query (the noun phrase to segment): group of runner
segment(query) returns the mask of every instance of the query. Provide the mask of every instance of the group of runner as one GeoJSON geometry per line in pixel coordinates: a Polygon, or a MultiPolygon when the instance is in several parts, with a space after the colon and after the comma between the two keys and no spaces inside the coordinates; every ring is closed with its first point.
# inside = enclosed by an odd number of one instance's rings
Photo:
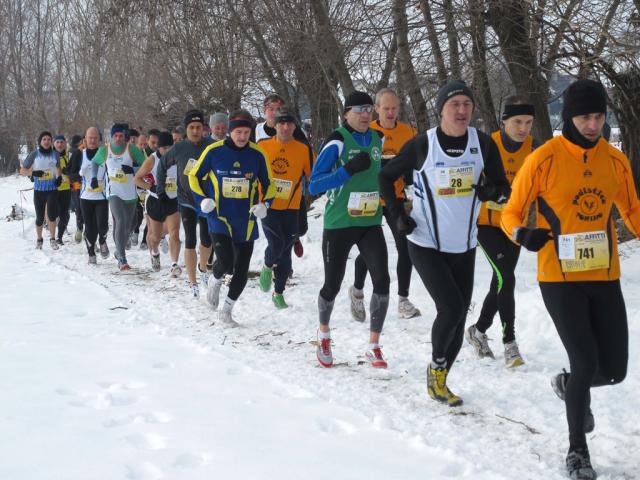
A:
{"type": "Polygon", "coordinates": [[[524,363],[515,338],[515,270],[521,246],[538,253],[538,279],[544,301],[569,357],[570,369],[553,377],[552,388],[565,403],[569,430],[568,474],[575,479],[595,479],[585,435],[595,427],[590,405],[590,387],[620,383],[626,374],[628,343],[626,312],[619,281],[620,272],[613,204],[633,234],[640,234],[640,206],[627,157],[601,137],[608,103],[604,87],[596,81],[578,80],[564,94],[562,134],[540,145],[530,135],[536,112],[527,98],[518,95],[507,98],[499,130],[488,135],[470,126],[475,107],[474,93],[463,81],[452,81],[441,87],[434,102],[441,122],[423,134],[398,119],[401,102],[394,90],[383,89],[372,99],[366,92],[351,92],[345,99],[342,125],[326,138],[317,158],[294,114],[276,94],[264,99],[265,122],[257,125],[247,110],[211,115],[212,136],[204,136],[205,115],[196,109],[186,113],[182,128],[169,132],[150,131],[146,137],[119,124],[112,126],[109,143],[99,147],[99,132],[93,127],[85,133],[84,148],[67,157],[64,139],[43,131],[38,140],[39,148],[25,159],[21,172],[34,178],[37,248],[42,248],[42,228],[46,210],[52,248],[58,249],[68,221],[69,185],[81,179],[80,202],[89,261],[96,264],[96,248],[107,258],[108,210],[112,213],[116,257],[121,270],[129,269],[126,251],[136,225],[136,207],[143,196],[148,230],[145,238],[154,272],[160,270],[159,242],[168,233],[172,276],[179,276],[180,218],[185,232],[185,264],[193,296],[199,296],[196,268],[207,291],[207,299],[224,325],[237,326],[231,312],[247,283],[248,271],[260,220],[267,242],[259,283],[277,308],[287,308],[283,290],[292,271],[292,250],[303,255],[300,237],[306,233],[308,195],[326,195],[322,244],[324,282],[318,296],[317,360],[325,368],[333,365],[330,319],[353,245],[358,247],[353,285],[348,288],[352,319],[363,322],[367,317],[363,288],[368,271],[374,288],[369,303],[369,337],[365,357],[374,368],[388,367],[379,342],[389,306],[390,282],[387,247],[381,224],[384,217],[397,247],[398,318],[410,318],[421,314],[409,299],[411,272],[414,267],[437,309],[431,332],[432,356],[427,368],[427,393],[434,400],[455,408],[464,401],[449,388],[448,378],[465,338],[479,357],[494,358],[486,332],[499,313],[506,366],[511,369],[524,363]],[[475,254],[479,244],[494,272],[477,322],[464,329],[474,286],[475,254]],[[220,309],[220,296],[226,273],[233,275],[220,309]],[[535,202],[536,226],[528,226],[529,207],[535,202]]]}

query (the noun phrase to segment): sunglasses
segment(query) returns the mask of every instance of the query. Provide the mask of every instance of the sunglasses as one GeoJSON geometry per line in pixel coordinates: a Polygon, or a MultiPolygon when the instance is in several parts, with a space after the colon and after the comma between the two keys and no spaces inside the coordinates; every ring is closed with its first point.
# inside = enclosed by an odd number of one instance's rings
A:
{"type": "Polygon", "coordinates": [[[349,111],[350,110],[356,113],[372,113],[374,108],[373,105],[357,105],[359,106],[355,106],[349,107],[349,111]]]}

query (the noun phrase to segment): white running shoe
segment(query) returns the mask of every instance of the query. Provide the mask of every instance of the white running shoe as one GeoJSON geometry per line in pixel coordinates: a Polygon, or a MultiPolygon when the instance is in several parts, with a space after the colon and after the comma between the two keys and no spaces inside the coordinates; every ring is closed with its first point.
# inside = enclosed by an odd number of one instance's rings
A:
{"type": "Polygon", "coordinates": [[[83,237],[83,232],[81,229],[77,229],[74,236],[74,239],[76,243],[80,243],[82,241],[83,237]]]}
{"type": "Polygon", "coordinates": [[[229,310],[223,309],[218,312],[218,320],[225,326],[234,328],[239,326],[239,324],[234,320],[232,316],[232,312],[229,310]]]}
{"type": "Polygon", "coordinates": [[[190,285],[191,287],[192,297],[195,298],[199,298],[199,287],[197,283],[194,283],[190,285]]]}
{"type": "Polygon", "coordinates": [[[333,359],[331,345],[331,338],[320,338],[320,332],[318,329],[317,336],[317,358],[321,366],[328,368],[333,367],[333,359]]]}
{"type": "Polygon", "coordinates": [[[161,240],[159,245],[162,252],[162,253],[167,254],[169,250],[169,247],[168,242],[166,238],[166,236],[163,236],[161,240]]]}
{"type": "Polygon", "coordinates": [[[360,296],[356,296],[354,291],[355,287],[350,286],[348,290],[350,300],[350,304],[351,314],[353,319],[359,322],[364,322],[366,319],[366,313],[364,303],[364,295],[360,296]]]}
{"type": "Polygon", "coordinates": [[[220,292],[222,285],[222,281],[219,280],[212,277],[208,283],[207,294],[207,302],[211,305],[213,309],[217,309],[219,304],[219,298],[220,292]]]}
{"type": "Polygon", "coordinates": [[[208,270],[202,271],[200,269],[199,264],[197,268],[200,278],[200,284],[201,282],[204,286],[208,286],[208,281],[210,277],[210,274],[208,270]]]}
{"type": "Polygon", "coordinates": [[[131,232],[129,238],[128,245],[130,246],[126,249],[128,249],[132,246],[131,245],[135,246],[138,245],[138,236],[139,234],[135,232],[131,232]]]}
{"type": "Polygon", "coordinates": [[[99,247],[100,253],[103,259],[105,259],[109,257],[109,249],[107,245],[106,240],[105,242],[99,245],[99,247]]]}
{"type": "Polygon", "coordinates": [[[151,266],[153,271],[156,272],[160,271],[161,267],[160,260],[160,254],[158,253],[156,254],[151,254],[150,256],[151,262],[151,266]]]}
{"type": "Polygon", "coordinates": [[[465,339],[471,344],[475,351],[477,355],[481,358],[490,357],[488,358],[496,359],[491,349],[488,344],[488,336],[485,334],[478,331],[475,325],[471,325],[465,332],[465,339]]]}
{"type": "Polygon", "coordinates": [[[173,263],[170,269],[170,275],[172,278],[176,278],[180,276],[182,272],[182,270],[180,266],[176,263],[173,263]]]}
{"type": "Polygon", "coordinates": [[[381,348],[382,347],[378,345],[371,349],[366,352],[365,355],[366,360],[370,363],[372,367],[377,368],[387,368],[388,365],[382,354],[381,348]]]}
{"type": "Polygon", "coordinates": [[[88,260],[88,264],[93,265],[97,265],[97,257],[94,255],[89,255],[88,260]]]}
{"type": "Polygon", "coordinates": [[[518,346],[515,340],[504,344],[505,356],[505,363],[507,368],[512,368],[520,366],[525,363],[523,359],[520,354],[518,346]]]}
{"type": "Polygon", "coordinates": [[[398,317],[404,319],[408,319],[420,316],[421,314],[420,310],[412,304],[408,297],[404,297],[398,296],[398,317]]]}
{"type": "Polygon", "coordinates": [[[59,250],[59,245],[56,241],[56,239],[52,238],[50,240],[50,245],[53,251],[54,250],[59,250]]]}

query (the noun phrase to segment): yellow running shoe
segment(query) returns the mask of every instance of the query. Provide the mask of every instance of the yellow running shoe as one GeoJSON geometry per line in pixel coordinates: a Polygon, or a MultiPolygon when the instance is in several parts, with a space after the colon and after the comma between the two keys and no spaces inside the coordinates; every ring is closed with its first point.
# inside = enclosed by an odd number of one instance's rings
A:
{"type": "Polygon", "coordinates": [[[446,404],[451,407],[459,406],[463,404],[463,400],[452,392],[449,389],[446,384],[446,379],[448,374],[448,370],[445,367],[435,368],[430,364],[427,373],[427,388],[429,396],[436,401],[446,404]]]}

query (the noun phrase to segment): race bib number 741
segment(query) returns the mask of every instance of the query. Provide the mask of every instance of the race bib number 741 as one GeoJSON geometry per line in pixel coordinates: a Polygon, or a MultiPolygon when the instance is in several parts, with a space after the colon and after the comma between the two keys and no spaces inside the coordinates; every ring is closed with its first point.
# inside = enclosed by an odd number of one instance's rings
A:
{"type": "Polygon", "coordinates": [[[602,231],[580,233],[561,235],[558,238],[558,255],[561,262],[563,272],[575,272],[599,269],[608,268],[610,258],[608,241],[606,232],[602,231]]]}

